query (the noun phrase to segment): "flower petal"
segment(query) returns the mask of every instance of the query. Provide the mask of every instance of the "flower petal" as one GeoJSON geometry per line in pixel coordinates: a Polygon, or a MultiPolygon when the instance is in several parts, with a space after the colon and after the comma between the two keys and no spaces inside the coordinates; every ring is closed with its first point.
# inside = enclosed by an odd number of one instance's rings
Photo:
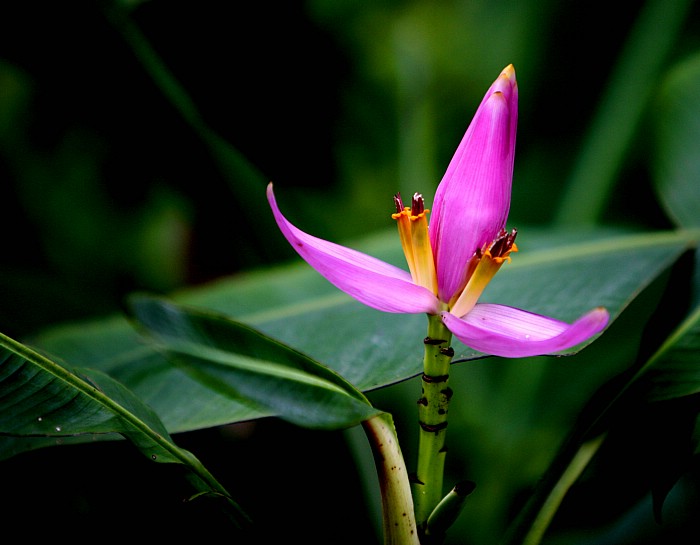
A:
{"type": "Polygon", "coordinates": [[[511,307],[494,304],[477,304],[465,317],[461,318],[446,312],[442,313],[443,322],[458,339],[471,348],[487,354],[504,357],[524,357],[551,354],[565,350],[583,342],[604,329],[609,319],[608,312],[602,308],[593,309],[571,324],[511,307]]]}
{"type": "Polygon", "coordinates": [[[454,155],[437,189],[431,212],[430,229],[431,244],[435,255],[438,278],[439,297],[443,301],[449,301],[458,289],[463,288],[466,265],[476,250],[493,241],[501,229],[505,227],[510,205],[517,119],[517,85],[513,68],[509,66],[505,69],[487,92],[454,155]]]}
{"type": "Polygon", "coordinates": [[[434,294],[425,288],[414,284],[408,272],[368,255],[334,243],[320,239],[303,232],[290,223],[282,214],[277,206],[271,183],[267,187],[267,196],[276,221],[282,233],[299,255],[330,282],[340,289],[364,304],[381,311],[397,313],[427,313],[436,314],[438,310],[438,301],[434,294]]]}

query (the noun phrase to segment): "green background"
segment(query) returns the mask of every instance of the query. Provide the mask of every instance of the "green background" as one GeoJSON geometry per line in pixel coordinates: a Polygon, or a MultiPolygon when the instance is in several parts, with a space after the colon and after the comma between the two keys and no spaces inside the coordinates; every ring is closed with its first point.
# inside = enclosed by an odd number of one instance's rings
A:
{"type": "MultiPolygon", "coordinates": [[[[133,291],[170,294],[224,279],[233,281],[299,260],[273,225],[263,188],[272,179],[284,213],[304,230],[334,241],[359,240],[370,234],[389,240],[393,193],[421,191],[429,199],[484,92],[506,64],[515,64],[520,93],[519,124],[510,226],[518,228],[521,253],[563,248],[606,234],[635,233],[698,226],[700,113],[697,105],[700,37],[697,6],[687,1],[631,3],[627,10],[612,10],[606,2],[501,1],[266,2],[245,4],[151,0],[143,2],[30,2],[0,7],[0,230],[0,332],[26,339],[56,324],[119,314],[133,291]]],[[[678,276],[661,275],[646,288],[603,337],[580,355],[562,360],[535,358],[520,363],[492,358],[454,366],[453,387],[469,393],[452,415],[448,479],[479,475],[473,506],[450,544],[493,543],[537,480],[582,407],[599,387],[664,338],[689,294],[672,292],[678,276]]],[[[193,452],[280,536],[299,535],[308,543],[377,543],[375,497],[364,488],[373,475],[360,431],[309,431],[273,418],[175,434],[176,443],[193,452]]],[[[183,486],[177,468],[147,465],[129,444],[124,442],[60,447],[27,453],[0,462],[5,525],[29,529],[23,517],[46,521],[43,530],[120,528],[125,534],[145,524],[155,534],[176,536],[185,528],[214,536],[226,528],[204,504],[182,504],[183,486]]],[[[547,543],[657,543],[692,525],[687,511],[698,505],[696,468],[669,499],[670,513],[661,529],[650,520],[649,470],[667,451],[644,442],[650,430],[663,427],[669,414],[650,410],[621,433],[564,504],[547,543]]],[[[412,380],[368,394],[380,408],[409,415],[397,424],[410,468],[417,383],[412,380]]],[[[644,262],[620,254],[620,274],[634,280],[649,270],[644,262]]],[[[547,310],[547,299],[534,284],[527,307],[547,310]]],[[[215,289],[196,300],[217,309],[215,289]]],[[[318,354],[332,353],[332,339],[321,339],[318,354]]],[[[275,308],[263,292],[260,306],[275,308]]]]}

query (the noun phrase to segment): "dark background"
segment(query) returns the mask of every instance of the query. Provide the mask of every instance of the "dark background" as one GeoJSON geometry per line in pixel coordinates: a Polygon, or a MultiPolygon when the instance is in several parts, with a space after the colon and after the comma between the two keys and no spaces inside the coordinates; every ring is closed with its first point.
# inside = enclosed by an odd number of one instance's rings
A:
{"type": "MultiPolygon", "coordinates": [[[[154,0],[141,2],[5,2],[0,13],[0,331],[18,339],[61,321],[95,317],[120,311],[126,294],[138,289],[162,293],[290,259],[293,252],[272,228],[263,188],[273,179],[307,230],[335,240],[388,226],[373,210],[389,211],[401,169],[401,139],[416,112],[427,104],[434,116],[424,165],[434,187],[484,91],[505,65],[515,63],[521,96],[516,182],[512,219],[546,226],[556,202],[579,145],[640,8],[611,9],[609,2],[446,2],[436,9],[431,2],[189,2],[154,0]],[[156,54],[177,85],[163,85],[149,68],[149,54],[156,54]],[[407,34],[403,47],[424,44],[403,58],[391,48],[407,34]]],[[[75,536],[76,541],[141,533],[175,538],[190,530],[207,539],[228,539],[228,527],[208,501],[182,503],[189,490],[176,468],[154,467],[124,443],[74,446],[28,453],[0,463],[5,530],[75,536]]],[[[365,516],[359,475],[334,470],[352,464],[342,432],[311,433],[273,419],[177,436],[178,444],[193,451],[259,520],[269,535],[250,540],[280,542],[299,536],[303,543],[378,543],[371,517],[365,516]],[[338,497],[357,510],[350,516],[339,508],[338,497]]],[[[648,228],[670,227],[655,198],[645,157],[649,144],[642,129],[629,152],[604,217],[606,223],[648,228]]],[[[670,62],[698,48],[697,10],[693,8],[673,47],[670,62]]]]}

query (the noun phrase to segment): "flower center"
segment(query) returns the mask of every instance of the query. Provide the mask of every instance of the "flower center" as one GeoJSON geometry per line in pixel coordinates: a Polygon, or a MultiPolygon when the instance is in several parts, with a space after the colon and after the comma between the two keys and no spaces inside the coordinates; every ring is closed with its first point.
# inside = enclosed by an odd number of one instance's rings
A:
{"type": "Polygon", "coordinates": [[[400,195],[398,192],[394,197],[396,211],[391,218],[396,219],[402,246],[412,278],[415,284],[422,286],[437,294],[437,280],[433,255],[428,234],[427,214],[431,210],[425,209],[423,196],[415,192],[412,199],[411,207],[404,206],[400,195]]]}
{"type": "Polygon", "coordinates": [[[450,301],[450,312],[459,317],[465,316],[474,306],[486,287],[505,261],[510,261],[510,253],[519,251],[514,241],[518,230],[514,229],[509,233],[503,228],[496,239],[489,245],[477,250],[467,266],[467,282],[463,290],[450,301]]]}

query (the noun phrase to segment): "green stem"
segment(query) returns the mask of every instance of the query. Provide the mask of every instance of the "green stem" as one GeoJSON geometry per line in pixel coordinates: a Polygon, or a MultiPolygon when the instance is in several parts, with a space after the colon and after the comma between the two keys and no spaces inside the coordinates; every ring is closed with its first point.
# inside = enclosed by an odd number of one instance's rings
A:
{"type": "Polygon", "coordinates": [[[439,315],[429,315],[428,335],[424,341],[424,370],[422,378],[422,395],[418,402],[420,427],[416,479],[414,486],[414,494],[416,518],[419,529],[424,532],[428,518],[443,497],[443,480],[446,451],[445,442],[448,414],[448,406],[452,393],[448,385],[450,365],[453,355],[450,345],[452,335],[443,324],[439,315]]]}
{"type": "Polygon", "coordinates": [[[550,492],[523,540],[521,545],[539,545],[550,523],[569,489],[578,478],[599,448],[604,438],[603,434],[582,444],[566,469],[550,492]]]}
{"type": "Polygon", "coordinates": [[[420,545],[413,509],[413,500],[407,471],[401,451],[392,417],[387,413],[382,413],[362,423],[370,443],[375,460],[380,486],[383,511],[384,545],[420,545]]]}

